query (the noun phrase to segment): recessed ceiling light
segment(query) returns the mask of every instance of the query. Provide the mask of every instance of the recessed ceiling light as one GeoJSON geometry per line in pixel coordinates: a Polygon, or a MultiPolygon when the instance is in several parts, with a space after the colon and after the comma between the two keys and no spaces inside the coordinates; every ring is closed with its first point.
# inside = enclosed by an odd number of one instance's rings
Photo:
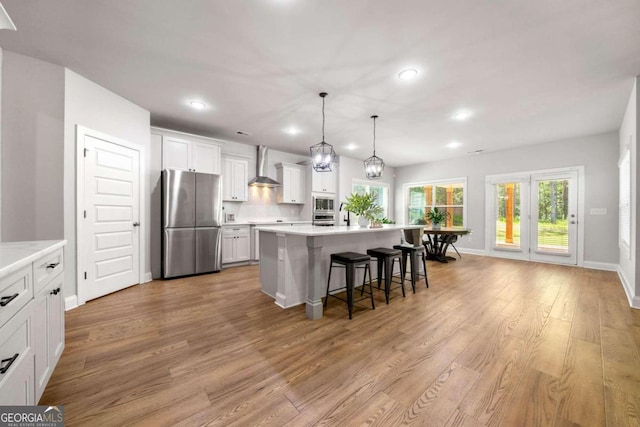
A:
{"type": "Polygon", "coordinates": [[[416,77],[418,73],[419,72],[415,69],[410,68],[412,69],[406,69],[401,71],[397,76],[400,80],[410,80],[416,77]]]}
{"type": "Polygon", "coordinates": [[[301,132],[296,128],[294,127],[290,127],[286,129],[283,131],[290,135],[295,135],[301,132]]]}
{"type": "Polygon", "coordinates": [[[206,104],[204,102],[196,100],[192,100],[194,101],[190,101],[190,106],[195,109],[198,110],[202,110],[206,108],[206,104]]]}
{"type": "Polygon", "coordinates": [[[349,143],[349,144],[345,146],[345,149],[349,151],[352,151],[358,148],[358,146],[354,143],[349,143]]]}
{"type": "Polygon", "coordinates": [[[457,112],[453,115],[454,120],[463,121],[471,117],[472,113],[469,111],[465,110],[462,110],[457,112]]]}
{"type": "Polygon", "coordinates": [[[463,145],[462,144],[462,143],[458,141],[452,141],[446,146],[452,149],[458,148],[463,145]]]}

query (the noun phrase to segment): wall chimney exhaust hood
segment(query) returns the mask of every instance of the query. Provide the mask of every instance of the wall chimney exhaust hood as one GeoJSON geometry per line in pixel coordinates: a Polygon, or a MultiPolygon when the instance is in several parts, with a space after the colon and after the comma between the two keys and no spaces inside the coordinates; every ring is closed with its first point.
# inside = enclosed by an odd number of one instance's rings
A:
{"type": "Polygon", "coordinates": [[[264,146],[257,146],[257,166],[256,177],[249,181],[248,186],[275,187],[281,187],[282,185],[273,179],[268,177],[266,172],[268,167],[267,160],[268,147],[264,146]]]}

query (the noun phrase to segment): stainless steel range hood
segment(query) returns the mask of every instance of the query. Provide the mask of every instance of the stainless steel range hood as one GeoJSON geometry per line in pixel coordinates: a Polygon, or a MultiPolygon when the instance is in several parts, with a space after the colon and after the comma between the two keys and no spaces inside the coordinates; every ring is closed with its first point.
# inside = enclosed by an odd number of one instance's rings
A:
{"type": "Polygon", "coordinates": [[[267,163],[267,157],[268,147],[264,146],[257,146],[257,166],[256,177],[249,181],[248,185],[252,186],[273,187],[278,187],[282,186],[281,184],[271,178],[268,177],[266,172],[268,164],[267,163]]]}

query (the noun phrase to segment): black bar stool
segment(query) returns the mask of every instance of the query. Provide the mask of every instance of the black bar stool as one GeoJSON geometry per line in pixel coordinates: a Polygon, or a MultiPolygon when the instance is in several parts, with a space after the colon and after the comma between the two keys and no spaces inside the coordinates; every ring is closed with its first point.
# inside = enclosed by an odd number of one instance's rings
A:
{"type": "Polygon", "coordinates": [[[380,289],[381,281],[383,277],[382,274],[383,266],[384,268],[384,274],[385,294],[386,304],[389,304],[389,295],[391,290],[401,288],[403,297],[405,297],[404,280],[404,275],[400,273],[400,282],[392,282],[393,274],[393,270],[396,260],[397,260],[402,273],[402,252],[401,250],[380,247],[367,250],[367,254],[376,259],[377,265],[377,279],[378,289],[380,289]],[[398,283],[401,285],[391,289],[391,288],[391,283],[398,283]]]}
{"type": "Polygon", "coordinates": [[[340,253],[331,254],[331,263],[328,277],[326,298],[323,305],[326,309],[329,296],[339,299],[348,303],[349,319],[352,319],[353,303],[366,299],[366,297],[353,301],[353,293],[356,268],[365,268],[362,287],[363,294],[366,281],[366,275],[369,271],[369,296],[371,301],[372,309],[375,309],[373,294],[371,283],[370,262],[371,256],[353,252],[344,252],[340,253]],[[345,268],[346,272],[346,286],[342,288],[334,289],[336,291],[346,289],[347,297],[347,301],[334,295],[329,295],[331,274],[334,263],[336,267],[345,268]]]}
{"type": "Polygon", "coordinates": [[[427,289],[429,287],[427,275],[425,250],[424,246],[400,245],[394,245],[394,249],[402,251],[402,273],[403,279],[407,271],[407,257],[409,257],[411,272],[411,283],[414,294],[415,292],[415,283],[420,280],[420,277],[424,277],[427,289]],[[418,272],[419,263],[418,256],[420,256],[422,261],[423,272],[418,272]]]}

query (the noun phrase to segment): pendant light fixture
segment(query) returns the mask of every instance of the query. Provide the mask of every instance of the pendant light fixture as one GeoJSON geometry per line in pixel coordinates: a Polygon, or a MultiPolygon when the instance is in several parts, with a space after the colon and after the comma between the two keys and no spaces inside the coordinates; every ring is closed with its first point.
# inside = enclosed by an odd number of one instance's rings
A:
{"type": "Polygon", "coordinates": [[[324,107],[325,103],[324,99],[327,95],[327,93],[323,92],[318,95],[322,98],[322,140],[321,142],[310,147],[310,154],[314,170],[320,172],[331,172],[333,163],[335,156],[335,152],[332,145],[325,142],[324,130],[325,124],[325,118],[324,107]]]}
{"type": "Polygon", "coordinates": [[[376,137],[375,130],[375,122],[378,117],[377,115],[370,116],[373,120],[373,155],[364,161],[364,166],[365,174],[366,178],[371,180],[376,179],[380,179],[382,176],[385,164],[381,158],[376,156],[375,151],[375,141],[376,137]]]}

